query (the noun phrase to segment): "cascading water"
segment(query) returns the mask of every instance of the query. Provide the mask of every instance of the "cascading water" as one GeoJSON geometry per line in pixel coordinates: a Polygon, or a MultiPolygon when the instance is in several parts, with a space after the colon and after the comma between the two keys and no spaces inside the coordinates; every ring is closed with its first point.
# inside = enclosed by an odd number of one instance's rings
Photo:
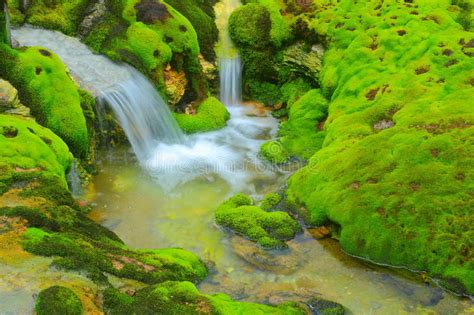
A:
{"type": "Polygon", "coordinates": [[[0,1],[0,4],[3,4],[3,8],[0,8],[1,12],[0,15],[0,19],[0,23],[4,23],[4,25],[0,25],[1,31],[3,33],[4,38],[0,39],[0,41],[1,41],[5,40],[8,45],[11,45],[11,32],[9,16],[8,9],[8,3],[6,1],[0,1]]]}
{"type": "Polygon", "coordinates": [[[240,4],[240,0],[225,0],[216,6],[220,13],[216,22],[220,30],[220,36],[219,44],[217,48],[217,53],[219,58],[220,76],[220,99],[226,106],[234,106],[239,104],[242,99],[241,95],[242,85],[242,65],[240,57],[237,51],[234,47],[228,31],[228,22],[231,14],[240,4]]]}
{"type": "Polygon", "coordinates": [[[231,12],[240,4],[236,0],[225,0],[217,4],[224,13],[219,12],[219,22],[223,24],[219,49],[221,68],[221,98],[231,115],[226,128],[212,132],[187,136],[183,135],[167,106],[155,90],[152,84],[136,70],[127,65],[114,63],[105,57],[94,54],[78,40],[53,31],[24,27],[13,31],[13,36],[23,45],[37,45],[45,47],[55,52],[69,68],[73,76],[78,79],[82,87],[90,91],[104,103],[110,105],[126,134],[141,164],[148,174],[153,177],[163,190],[169,193],[179,186],[194,180],[214,181],[222,178],[230,188],[228,193],[243,192],[254,194],[259,189],[254,184],[262,180],[271,181],[278,176],[275,169],[260,161],[258,154],[260,145],[275,134],[278,122],[266,112],[253,107],[241,104],[241,67],[240,60],[226,30],[227,20],[231,12]]]}
{"type": "Polygon", "coordinates": [[[55,52],[69,68],[73,76],[78,79],[82,87],[90,91],[98,98],[100,102],[105,103],[111,107],[125,132],[136,155],[141,164],[145,164],[152,155],[158,143],[184,143],[184,136],[166,104],[151,83],[138,71],[127,65],[114,63],[105,57],[94,54],[83,44],[78,40],[54,31],[49,31],[26,26],[19,29],[13,30],[13,36],[21,45],[28,46],[36,45],[45,47],[55,52]]]}

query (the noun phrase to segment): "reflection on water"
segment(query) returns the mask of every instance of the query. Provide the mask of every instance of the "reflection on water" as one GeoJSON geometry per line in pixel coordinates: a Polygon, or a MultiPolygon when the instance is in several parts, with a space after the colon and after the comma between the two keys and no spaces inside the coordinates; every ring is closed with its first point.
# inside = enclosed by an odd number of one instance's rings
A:
{"type": "MultiPolygon", "coordinates": [[[[224,292],[239,300],[269,303],[278,303],[284,300],[302,300],[315,295],[340,302],[356,314],[417,314],[421,313],[448,314],[472,313],[474,310],[469,302],[461,300],[437,288],[423,283],[416,277],[408,278],[352,258],[342,253],[337,243],[332,240],[315,241],[307,231],[289,243],[289,249],[282,252],[269,252],[259,249],[252,243],[225,232],[214,224],[213,211],[232,191],[226,181],[217,178],[211,181],[203,177],[187,183],[175,190],[172,194],[166,193],[148,176],[123,152],[113,151],[101,161],[101,171],[95,179],[97,194],[95,210],[91,216],[113,230],[130,246],[154,248],[161,247],[181,247],[191,250],[211,264],[211,274],[200,286],[200,290],[206,293],[224,292]]],[[[285,174],[278,179],[272,178],[261,182],[255,193],[261,194],[281,188],[285,181],[285,174]]]]}

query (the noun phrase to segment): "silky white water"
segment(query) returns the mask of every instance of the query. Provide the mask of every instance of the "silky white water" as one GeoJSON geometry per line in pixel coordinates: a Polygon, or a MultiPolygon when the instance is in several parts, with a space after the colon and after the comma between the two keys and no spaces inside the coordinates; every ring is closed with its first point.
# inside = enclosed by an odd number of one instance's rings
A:
{"type": "Polygon", "coordinates": [[[58,55],[68,67],[73,77],[86,89],[98,97],[99,103],[106,104],[110,106],[124,131],[140,163],[144,164],[152,155],[158,143],[184,143],[184,136],[172,115],[167,105],[150,82],[139,72],[130,66],[113,62],[103,56],[95,54],[77,39],[65,35],[61,33],[26,26],[13,30],[13,37],[23,46],[42,46],[51,50],[58,55]]]}

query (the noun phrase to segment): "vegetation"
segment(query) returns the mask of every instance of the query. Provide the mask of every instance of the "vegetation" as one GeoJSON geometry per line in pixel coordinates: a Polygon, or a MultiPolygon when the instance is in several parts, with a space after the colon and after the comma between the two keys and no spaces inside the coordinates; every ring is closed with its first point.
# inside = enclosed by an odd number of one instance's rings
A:
{"type": "Polygon", "coordinates": [[[39,123],[49,128],[65,141],[75,156],[83,159],[88,155],[89,141],[86,121],[81,106],[81,98],[77,87],[68,74],[64,65],[56,55],[47,49],[36,47],[23,48],[16,51],[3,44],[0,48],[0,70],[3,76],[8,80],[19,90],[22,103],[28,104],[39,123]]]}
{"type": "Polygon", "coordinates": [[[245,236],[251,240],[256,242],[261,246],[268,249],[277,248],[286,248],[285,241],[289,240],[295,237],[296,233],[300,231],[300,227],[297,221],[290,217],[287,213],[279,211],[273,212],[266,211],[280,201],[273,195],[267,196],[261,207],[253,205],[253,200],[248,196],[241,194],[237,194],[226,201],[217,208],[215,215],[217,224],[230,229],[239,234],[245,236]]]}
{"type": "Polygon", "coordinates": [[[37,298],[35,310],[37,315],[79,315],[83,314],[83,306],[80,300],[74,292],[70,289],[64,287],[58,286],[54,286],[40,292],[37,298]]]}
{"type": "Polygon", "coordinates": [[[180,114],[176,113],[175,117],[179,125],[184,132],[189,134],[193,133],[209,131],[225,127],[227,120],[231,117],[224,105],[215,97],[209,97],[202,103],[199,106],[196,114],[180,114]]]}

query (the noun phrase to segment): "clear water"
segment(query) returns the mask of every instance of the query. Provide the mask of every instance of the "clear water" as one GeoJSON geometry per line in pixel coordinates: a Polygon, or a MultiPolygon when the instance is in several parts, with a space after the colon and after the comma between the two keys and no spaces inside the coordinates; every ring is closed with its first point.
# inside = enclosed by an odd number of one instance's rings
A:
{"type": "MultiPolygon", "coordinates": [[[[100,172],[95,178],[96,196],[93,200],[95,207],[91,217],[114,231],[130,246],[142,248],[180,247],[193,251],[208,262],[212,266],[210,276],[198,287],[205,293],[224,292],[239,300],[267,303],[279,303],[285,300],[305,300],[312,296],[318,296],[342,303],[354,314],[473,314],[474,308],[469,301],[460,299],[434,286],[423,283],[418,276],[404,276],[387,269],[362,262],[343,253],[337,242],[330,240],[317,241],[306,231],[289,242],[289,249],[281,252],[265,252],[250,242],[222,230],[214,222],[214,209],[229,195],[237,190],[218,177],[211,181],[204,177],[200,177],[181,185],[171,193],[156,183],[158,179],[149,177],[135,162],[126,149],[117,150],[104,153],[100,162],[100,172]]],[[[256,175],[249,190],[254,190],[257,196],[276,190],[283,186],[288,174],[281,173],[273,177],[259,177],[259,171],[248,171],[256,175]]]]}

